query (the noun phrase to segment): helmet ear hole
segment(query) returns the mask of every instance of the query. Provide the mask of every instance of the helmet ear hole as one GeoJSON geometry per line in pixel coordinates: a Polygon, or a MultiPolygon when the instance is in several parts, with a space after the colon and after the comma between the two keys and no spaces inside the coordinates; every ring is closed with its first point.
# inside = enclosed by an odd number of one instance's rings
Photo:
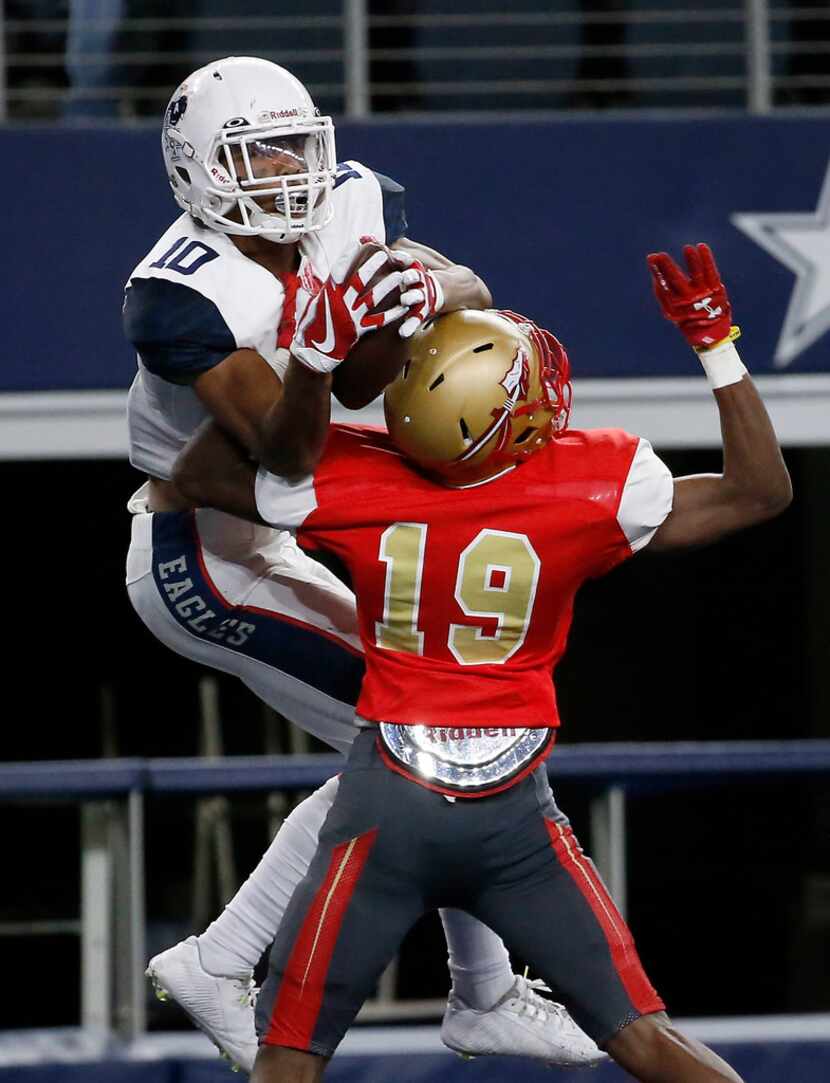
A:
{"type": "Polygon", "coordinates": [[[176,172],[179,176],[188,186],[191,182],[190,174],[186,169],[180,166],[176,166],[176,172]]]}
{"type": "Polygon", "coordinates": [[[536,426],[528,426],[513,440],[514,445],[519,445],[525,443],[537,430],[536,426]]]}
{"type": "Polygon", "coordinates": [[[459,420],[460,431],[465,445],[471,444],[472,440],[469,429],[464,418],[462,416],[459,420]]]}

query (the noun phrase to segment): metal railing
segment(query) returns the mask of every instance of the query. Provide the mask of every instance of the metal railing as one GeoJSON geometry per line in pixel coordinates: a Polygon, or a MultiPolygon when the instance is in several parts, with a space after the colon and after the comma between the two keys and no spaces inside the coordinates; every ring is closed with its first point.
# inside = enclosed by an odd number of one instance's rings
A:
{"type": "MultiPolygon", "coordinates": [[[[0,764],[0,802],[54,800],[81,807],[81,876],[80,924],[72,919],[37,929],[16,921],[13,932],[20,936],[23,924],[29,933],[80,930],[82,966],[82,1025],[114,1030],[131,1039],[145,1030],[146,987],[143,976],[146,952],[144,813],[146,800],[173,794],[195,797],[251,791],[300,791],[315,788],[342,768],[342,758],[334,755],[223,757],[219,758],[121,759],[0,764]]],[[[830,740],[619,744],[607,743],[557,747],[548,764],[553,785],[574,781],[592,787],[590,851],[622,911],[627,901],[626,804],[630,793],[651,793],[752,780],[830,773],[830,740]]],[[[392,1018],[436,1013],[437,1002],[398,1003],[390,998],[369,1008],[362,1018],[392,1018]]]]}
{"type": "Polygon", "coordinates": [[[683,107],[738,108],[761,114],[779,106],[830,104],[830,10],[827,5],[797,4],[795,0],[648,0],[623,5],[613,0],[563,0],[561,5],[524,0],[525,10],[505,11],[486,1],[446,4],[447,11],[425,2],[420,13],[395,13],[393,4],[374,4],[367,0],[328,0],[316,14],[286,2],[278,14],[248,14],[218,0],[203,0],[196,16],[147,17],[134,14],[128,0],[116,0],[85,18],[81,2],[73,6],[73,18],[42,15],[61,11],[59,1],[41,0],[24,19],[20,7],[0,4],[0,118],[155,120],[176,84],[195,68],[220,55],[251,53],[286,65],[303,79],[324,111],[360,118],[375,113],[550,111],[683,107]]]}

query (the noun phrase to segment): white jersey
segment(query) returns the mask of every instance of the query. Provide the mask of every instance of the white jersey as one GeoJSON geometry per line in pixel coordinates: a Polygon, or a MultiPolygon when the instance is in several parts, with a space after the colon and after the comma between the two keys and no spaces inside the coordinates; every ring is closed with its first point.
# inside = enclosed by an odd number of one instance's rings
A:
{"type": "Polygon", "coordinates": [[[186,213],[179,217],[132,272],[125,289],[124,331],[137,350],[138,371],[127,399],[130,460],[133,466],[153,477],[169,480],[178,453],[207,414],[191,385],[196,378],[238,349],[251,348],[259,352],[281,377],[284,372],[295,321],[342,251],[365,235],[393,244],[406,229],[402,186],[351,160],[339,165],[335,182],[333,219],[322,231],[304,236],[299,243],[301,263],[297,273],[279,278],[241,253],[228,236],[206,228],[186,213]]]}

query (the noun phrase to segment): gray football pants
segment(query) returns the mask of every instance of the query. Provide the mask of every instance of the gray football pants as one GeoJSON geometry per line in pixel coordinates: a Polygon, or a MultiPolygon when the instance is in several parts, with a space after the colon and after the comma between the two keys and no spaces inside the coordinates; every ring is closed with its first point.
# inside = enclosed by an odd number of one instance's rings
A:
{"type": "Polygon", "coordinates": [[[589,858],[585,856],[564,815],[556,808],[544,768],[492,797],[449,800],[388,769],[381,760],[375,729],[366,729],[355,740],[332,807],[320,833],[319,847],[306,878],[294,893],[272,948],[269,975],[258,1000],[257,1023],[261,1042],[331,1056],[411,926],[425,911],[440,907],[455,907],[474,915],[503,937],[511,952],[547,982],[583,1029],[601,1045],[638,1016],[664,1008],[643,970],[630,933],[589,858]]]}

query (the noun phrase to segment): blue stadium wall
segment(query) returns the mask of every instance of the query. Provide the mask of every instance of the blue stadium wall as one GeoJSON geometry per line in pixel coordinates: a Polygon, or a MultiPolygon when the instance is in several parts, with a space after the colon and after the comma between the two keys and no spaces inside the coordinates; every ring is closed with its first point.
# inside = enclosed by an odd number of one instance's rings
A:
{"type": "MultiPolygon", "coordinates": [[[[503,123],[343,124],[337,129],[339,158],[355,158],[400,180],[408,190],[410,234],[479,269],[491,285],[497,304],[523,311],[555,329],[569,347],[577,376],[693,376],[697,369],[656,311],[643,258],[648,251],[667,249],[677,254],[684,242],[707,240],[715,247],[745,331],[743,348],[756,374],[830,372],[828,337],[822,333],[783,369],[772,359],[800,269],[786,266],[734,225],[736,213],[814,215],[809,225],[818,263],[800,270],[816,287],[804,318],[830,328],[830,223],[819,203],[828,166],[827,119],[752,119],[744,118],[622,121],[574,120],[503,123]]],[[[158,135],[151,130],[40,130],[0,131],[5,204],[3,233],[8,272],[0,300],[6,350],[0,373],[0,392],[127,388],[135,365],[119,329],[121,291],[130,270],[176,214],[161,164],[158,135]]]]}

